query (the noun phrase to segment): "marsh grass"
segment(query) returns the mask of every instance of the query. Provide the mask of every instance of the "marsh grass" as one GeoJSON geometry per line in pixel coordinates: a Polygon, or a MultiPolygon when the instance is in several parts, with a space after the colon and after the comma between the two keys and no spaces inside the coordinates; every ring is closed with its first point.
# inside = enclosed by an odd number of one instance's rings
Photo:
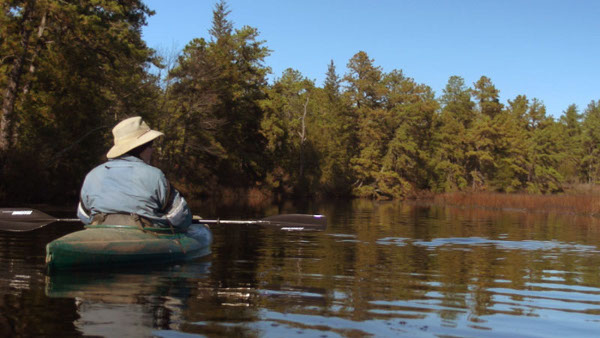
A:
{"type": "Polygon", "coordinates": [[[441,204],[466,207],[478,207],[495,209],[550,212],[595,216],[600,216],[600,189],[596,187],[577,186],[572,188],[561,194],[546,195],[524,194],[511,194],[482,192],[466,193],[461,192],[440,194],[434,197],[434,204],[441,204]]]}

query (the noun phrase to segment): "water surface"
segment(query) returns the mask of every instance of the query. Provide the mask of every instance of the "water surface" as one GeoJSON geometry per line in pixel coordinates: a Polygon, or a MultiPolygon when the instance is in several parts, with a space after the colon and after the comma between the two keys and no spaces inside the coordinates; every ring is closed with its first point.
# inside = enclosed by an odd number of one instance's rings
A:
{"type": "Polygon", "coordinates": [[[47,276],[44,271],[45,243],[80,228],[79,224],[59,223],[28,233],[0,233],[0,334],[27,336],[143,336],[176,337],[191,335],[207,336],[334,337],[378,336],[533,337],[597,336],[600,328],[600,222],[596,219],[552,214],[474,210],[365,201],[282,206],[258,209],[198,206],[206,217],[249,218],[285,212],[322,213],[328,217],[329,227],[325,232],[284,232],[272,229],[245,226],[215,227],[213,253],[209,258],[176,265],[153,265],[109,271],[88,271],[47,276]]]}

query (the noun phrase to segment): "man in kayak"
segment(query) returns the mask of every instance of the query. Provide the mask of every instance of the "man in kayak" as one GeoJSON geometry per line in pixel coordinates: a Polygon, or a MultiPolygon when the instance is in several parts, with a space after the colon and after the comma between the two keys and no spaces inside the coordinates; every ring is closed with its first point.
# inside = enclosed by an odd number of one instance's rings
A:
{"type": "Polygon", "coordinates": [[[152,130],[139,116],[126,119],[117,124],[112,131],[114,138],[114,145],[107,154],[108,161],[96,167],[86,176],[81,191],[77,214],[84,224],[103,224],[172,227],[182,230],[188,229],[193,218],[185,200],[176,189],[171,186],[161,170],[150,165],[153,148],[153,140],[165,134],[158,131],[152,130]]]}

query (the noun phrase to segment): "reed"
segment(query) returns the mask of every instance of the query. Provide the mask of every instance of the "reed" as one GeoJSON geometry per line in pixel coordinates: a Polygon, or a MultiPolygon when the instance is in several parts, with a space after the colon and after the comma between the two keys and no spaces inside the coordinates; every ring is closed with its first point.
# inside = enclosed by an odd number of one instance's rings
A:
{"type": "Polygon", "coordinates": [[[211,195],[211,198],[218,198],[222,205],[228,205],[232,206],[237,205],[242,205],[257,208],[263,207],[271,201],[272,197],[268,191],[261,190],[257,188],[220,188],[217,193],[211,195]]]}
{"type": "Polygon", "coordinates": [[[434,204],[441,204],[459,206],[470,206],[497,209],[507,209],[529,211],[538,211],[600,216],[600,195],[597,190],[591,190],[586,193],[579,191],[573,191],[561,194],[545,195],[523,194],[510,194],[498,193],[478,192],[468,193],[460,192],[439,194],[434,197],[434,204]]]}

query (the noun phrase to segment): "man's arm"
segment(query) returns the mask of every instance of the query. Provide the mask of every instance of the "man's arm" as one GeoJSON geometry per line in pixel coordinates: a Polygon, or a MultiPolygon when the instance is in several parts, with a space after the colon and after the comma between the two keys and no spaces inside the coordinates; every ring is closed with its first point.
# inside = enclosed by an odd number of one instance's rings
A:
{"type": "Polygon", "coordinates": [[[163,175],[161,175],[162,183],[164,190],[164,199],[162,211],[169,224],[174,227],[184,229],[188,228],[192,221],[192,215],[186,201],[176,189],[172,187],[163,175]]]}
{"type": "Polygon", "coordinates": [[[77,211],[77,215],[80,220],[85,224],[87,225],[91,223],[92,219],[91,212],[85,208],[82,201],[80,201],[78,205],[77,211]]]}

